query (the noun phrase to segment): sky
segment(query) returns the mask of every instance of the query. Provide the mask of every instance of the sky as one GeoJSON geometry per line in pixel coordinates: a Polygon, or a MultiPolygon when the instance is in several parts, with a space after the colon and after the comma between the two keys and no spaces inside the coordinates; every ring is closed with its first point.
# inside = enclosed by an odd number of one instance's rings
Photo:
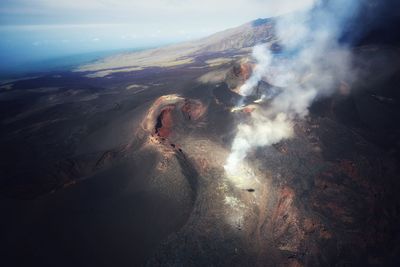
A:
{"type": "Polygon", "coordinates": [[[135,49],[158,46],[199,38],[229,28],[234,27],[258,18],[264,18],[278,15],[309,7],[315,0],[204,0],[55,0],[0,0],[0,71],[20,66],[24,64],[46,60],[54,58],[99,51],[126,49],[135,49]]]}

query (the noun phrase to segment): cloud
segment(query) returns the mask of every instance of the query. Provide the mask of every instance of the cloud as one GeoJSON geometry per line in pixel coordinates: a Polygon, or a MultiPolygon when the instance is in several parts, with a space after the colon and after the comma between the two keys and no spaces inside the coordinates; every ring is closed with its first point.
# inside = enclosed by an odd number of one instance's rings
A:
{"type": "Polygon", "coordinates": [[[255,10],[259,8],[267,8],[274,12],[287,12],[299,9],[309,8],[315,1],[313,0],[300,0],[298,1],[282,0],[278,2],[274,0],[221,0],[217,1],[211,0],[149,0],[145,1],[131,0],[73,0],[65,1],[43,0],[36,0],[33,4],[31,0],[15,0],[13,1],[6,1],[12,6],[35,6],[43,8],[54,9],[92,10],[105,9],[109,10],[126,9],[130,9],[149,10],[175,10],[179,12],[184,12],[196,10],[201,12],[213,10],[219,11],[235,9],[236,10],[255,10]]]}
{"type": "Polygon", "coordinates": [[[274,0],[221,0],[217,1],[211,0],[149,0],[145,1],[117,0],[71,0],[67,1],[39,0],[34,1],[28,0],[16,0],[10,1],[6,0],[0,7],[0,13],[8,15],[13,14],[46,14],[53,19],[66,16],[73,20],[86,20],[85,15],[98,22],[103,19],[109,19],[112,17],[121,21],[139,21],[139,20],[164,22],[168,20],[172,20],[180,22],[197,19],[201,25],[208,20],[219,21],[237,21],[238,24],[260,17],[274,16],[300,9],[306,8],[313,4],[314,0],[302,0],[298,1],[286,0],[281,0],[278,2],[274,0]]]}

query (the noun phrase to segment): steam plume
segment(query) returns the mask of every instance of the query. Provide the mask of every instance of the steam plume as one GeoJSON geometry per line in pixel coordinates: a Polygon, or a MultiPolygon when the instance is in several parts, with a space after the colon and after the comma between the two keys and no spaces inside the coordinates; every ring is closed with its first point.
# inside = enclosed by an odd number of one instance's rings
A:
{"type": "Polygon", "coordinates": [[[338,41],[341,35],[341,30],[345,22],[356,10],[356,1],[339,1],[326,1],[322,4],[316,5],[308,11],[281,17],[277,19],[276,30],[277,37],[283,49],[281,57],[276,57],[269,49],[267,44],[255,46],[252,55],[256,61],[256,65],[251,76],[240,89],[240,93],[245,97],[251,95],[260,81],[264,80],[273,85],[280,93],[273,97],[264,109],[256,109],[251,115],[249,120],[238,125],[236,136],[232,144],[231,152],[224,167],[228,174],[234,175],[238,173],[240,166],[250,150],[257,147],[270,145],[293,136],[293,119],[302,118],[308,114],[308,109],[316,98],[331,95],[342,80],[348,80],[350,73],[351,54],[349,49],[338,41]]]}
{"type": "Polygon", "coordinates": [[[249,79],[241,86],[240,91],[241,95],[246,96],[248,96],[252,94],[254,89],[267,71],[268,70],[268,66],[271,64],[272,56],[268,49],[263,45],[258,45],[253,48],[253,57],[257,60],[257,64],[254,69],[249,79]]]}

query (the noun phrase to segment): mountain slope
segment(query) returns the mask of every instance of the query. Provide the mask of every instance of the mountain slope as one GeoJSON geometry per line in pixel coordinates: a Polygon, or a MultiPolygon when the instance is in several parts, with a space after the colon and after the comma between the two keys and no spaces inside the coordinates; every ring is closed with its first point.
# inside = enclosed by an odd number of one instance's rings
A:
{"type": "Polygon", "coordinates": [[[254,45],[260,43],[271,42],[275,41],[273,31],[274,21],[271,19],[259,19],[252,22],[247,23],[241,26],[223,31],[202,39],[181,44],[138,52],[122,54],[106,58],[96,62],[79,67],[75,71],[101,71],[112,70],[120,72],[123,71],[129,71],[129,68],[166,67],[189,64],[195,62],[197,58],[205,54],[229,53],[238,54],[248,53],[254,45]]]}

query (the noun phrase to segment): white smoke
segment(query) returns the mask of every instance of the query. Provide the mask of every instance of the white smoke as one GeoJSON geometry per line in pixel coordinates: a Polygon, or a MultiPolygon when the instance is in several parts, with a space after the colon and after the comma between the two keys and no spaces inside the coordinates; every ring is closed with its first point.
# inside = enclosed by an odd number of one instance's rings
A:
{"type": "Polygon", "coordinates": [[[250,149],[254,147],[261,146],[270,145],[278,142],[284,138],[288,138],[292,136],[292,123],[285,113],[280,113],[276,114],[276,117],[271,119],[259,112],[254,112],[252,115],[252,120],[248,123],[239,125],[237,134],[233,142],[230,155],[227,160],[225,167],[226,171],[236,171],[237,168],[245,158],[250,149]]]}
{"type": "Polygon", "coordinates": [[[268,68],[271,64],[272,58],[272,56],[269,50],[263,45],[258,45],[253,48],[253,52],[252,53],[253,57],[257,60],[257,64],[252,72],[252,73],[248,80],[241,86],[240,91],[241,95],[246,96],[248,96],[252,94],[254,89],[258,84],[259,82],[268,70],[268,68]]]}
{"type": "Polygon", "coordinates": [[[268,48],[268,43],[254,47],[252,55],[256,61],[256,65],[251,76],[240,89],[240,93],[244,96],[250,96],[262,79],[280,89],[280,93],[271,99],[264,109],[256,109],[251,115],[248,121],[240,123],[232,145],[231,152],[224,167],[229,176],[239,172],[248,152],[257,147],[272,145],[293,136],[293,119],[298,118],[304,118],[308,113],[308,109],[316,98],[330,95],[338,88],[341,81],[348,80],[350,74],[351,54],[349,49],[338,41],[344,21],[356,8],[352,0],[347,4],[341,0],[337,2],[345,6],[338,7],[329,2],[328,8],[312,9],[312,17],[310,12],[304,12],[282,17],[277,20],[276,33],[278,39],[283,48],[284,56],[276,57],[268,48]],[[346,10],[345,14],[331,14],[332,10],[346,10]]]}

